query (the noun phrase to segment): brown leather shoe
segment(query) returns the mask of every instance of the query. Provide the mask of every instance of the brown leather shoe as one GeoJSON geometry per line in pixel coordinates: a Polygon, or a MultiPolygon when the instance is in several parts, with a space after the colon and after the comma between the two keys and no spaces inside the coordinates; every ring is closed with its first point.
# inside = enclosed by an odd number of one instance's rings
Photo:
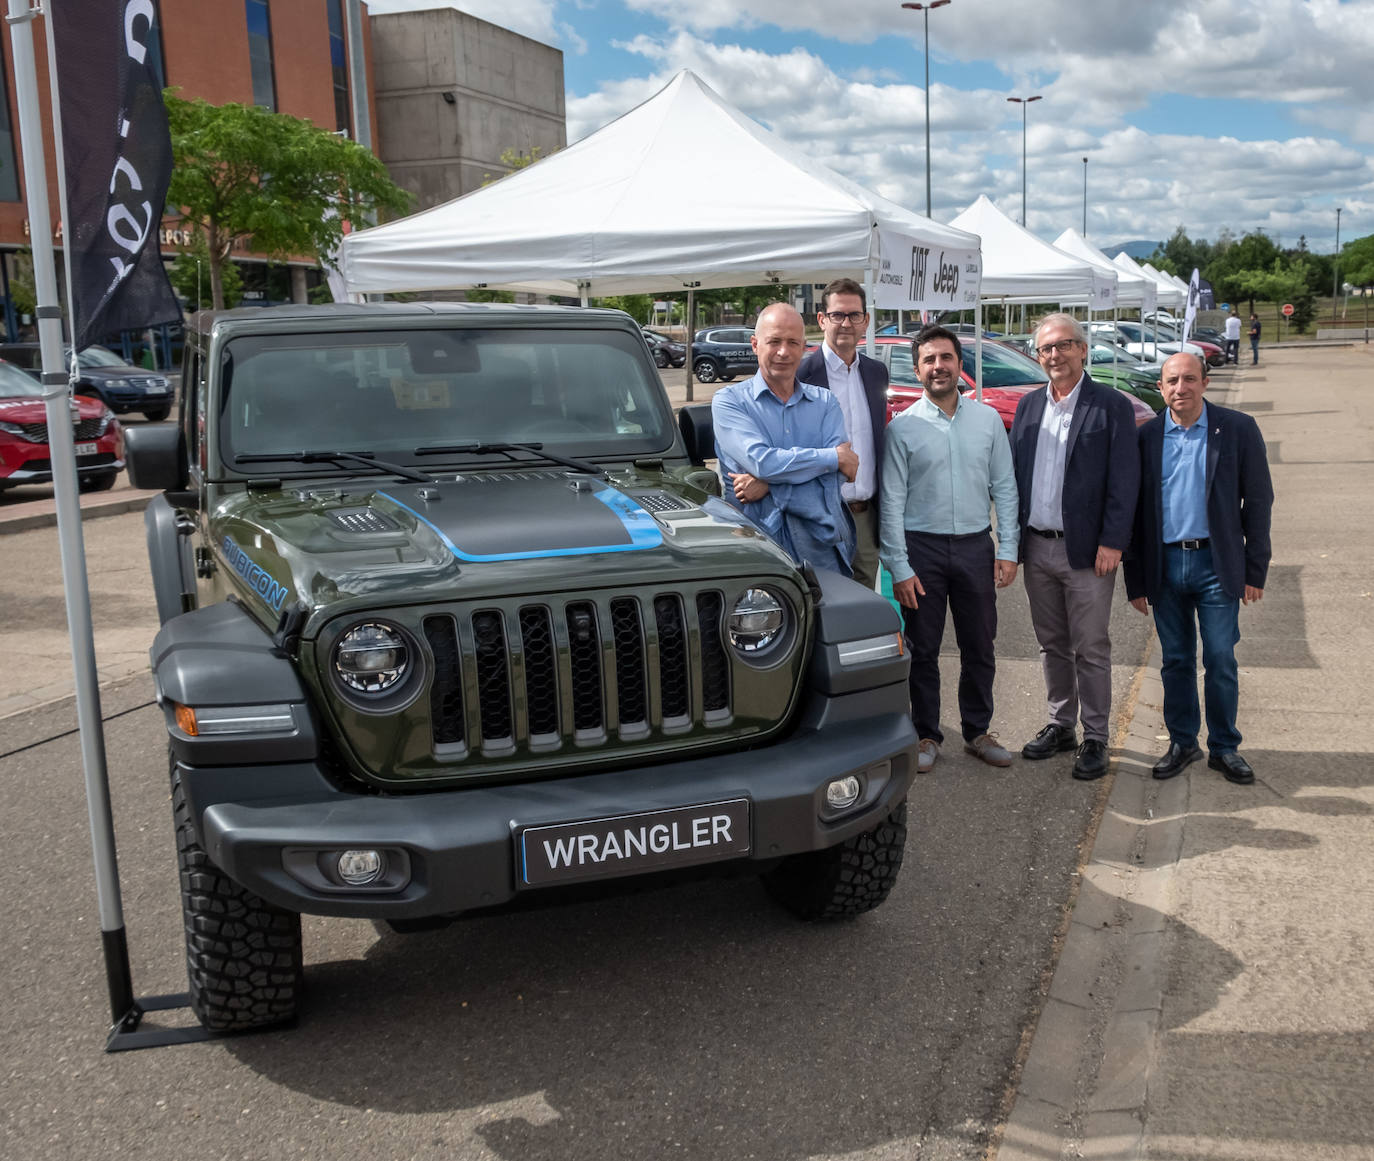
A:
{"type": "Polygon", "coordinates": [[[981,734],[964,744],[965,752],[980,759],[991,766],[1006,767],[1011,764],[1011,755],[997,740],[995,735],[989,732],[981,734]]]}

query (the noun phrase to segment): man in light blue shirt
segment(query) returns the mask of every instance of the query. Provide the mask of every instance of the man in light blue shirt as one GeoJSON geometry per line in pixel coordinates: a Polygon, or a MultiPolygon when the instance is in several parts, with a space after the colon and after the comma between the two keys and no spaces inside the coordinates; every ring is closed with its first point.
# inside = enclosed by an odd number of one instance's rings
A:
{"type": "Polygon", "coordinates": [[[993,408],[961,397],[961,349],[958,338],[944,327],[928,326],[912,342],[917,373],[924,387],[923,397],[892,421],[888,428],[880,493],[881,558],[893,576],[893,594],[901,606],[911,654],[910,684],[913,718],[919,736],[918,771],[931,770],[944,737],[940,727],[939,654],[948,609],[954,620],[962,660],[958,696],[965,751],[994,766],[1009,766],[1011,757],[990,732],[995,671],[996,589],[1010,585],[1016,577],[1019,539],[1018,498],[1010,446],[1002,420],[993,408]],[[990,505],[997,511],[997,544],[995,555],[990,525],[990,505]]]}
{"type": "Polygon", "coordinates": [[[726,483],[725,496],[796,559],[849,575],[854,541],[853,523],[840,495],[841,480],[854,480],[859,460],[847,439],[842,410],[830,391],[797,381],[796,372],[805,349],[804,325],[798,311],[779,302],[761,312],[751,341],[759,360],[759,371],[751,379],[718,390],[711,401],[717,458],[726,483]]]}

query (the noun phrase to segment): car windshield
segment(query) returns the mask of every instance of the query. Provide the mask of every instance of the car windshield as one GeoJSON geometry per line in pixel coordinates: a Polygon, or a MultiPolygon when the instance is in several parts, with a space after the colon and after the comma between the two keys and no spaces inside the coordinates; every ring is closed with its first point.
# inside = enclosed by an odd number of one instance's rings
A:
{"type": "MultiPolygon", "coordinates": [[[[259,335],[231,339],[223,354],[221,450],[228,464],[238,457],[337,449],[363,451],[400,464],[420,464],[431,473],[445,460],[415,454],[422,446],[538,443],[566,456],[631,456],[665,452],[673,445],[673,421],[643,346],[630,331],[555,329],[545,327],[349,332],[259,335]]],[[[277,475],[290,468],[285,460],[249,469],[277,475]]],[[[480,453],[456,448],[446,459],[469,461],[480,453]]],[[[328,465],[311,471],[349,470],[328,465]]]]}
{"type": "MultiPolygon", "coordinates": [[[[1046,383],[1046,376],[1036,362],[998,343],[985,341],[982,348],[983,372],[983,384],[984,388],[1035,385],[1046,383]]],[[[911,387],[921,386],[913,365],[910,343],[889,344],[889,375],[891,383],[911,387]]],[[[975,379],[975,348],[972,342],[962,342],[962,369],[971,382],[975,379]]]]}
{"type": "Polygon", "coordinates": [[[79,366],[86,368],[116,368],[129,369],[129,365],[122,359],[103,347],[93,346],[82,350],[78,357],[79,366]]]}
{"type": "Polygon", "coordinates": [[[26,398],[41,397],[42,386],[40,381],[12,364],[0,361],[0,397],[7,398],[21,397],[26,398]]]}

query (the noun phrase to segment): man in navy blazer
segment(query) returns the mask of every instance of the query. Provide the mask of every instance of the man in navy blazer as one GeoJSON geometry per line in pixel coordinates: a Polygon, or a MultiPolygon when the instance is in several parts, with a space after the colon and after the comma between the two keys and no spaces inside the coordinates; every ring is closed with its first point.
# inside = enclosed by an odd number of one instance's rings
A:
{"type": "Polygon", "coordinates": [[[864,288],[851,278],[839,278],[825,287],[817,317],[825,336],[821,346],[804,357],[796,375],[801,382],[829,388],[842,407],[848,439],[860,460],[856,480],[842,484],[842,498],[853,516],[857,537],[852,567],[854,579],[871,588],[876,584],[878,568],[878,521],[880,480],[884,449],[889,375],[885,364],[858,351],[858,339],[866,330],[868,318],[864,288]]]}
{"type": "Polygon", "coordinates": [[[1036,352],[1049,381],[1045,388],[1028,392],[1019,402],[1010,434],[1019,498],[1023,575],[1046,684],[1049,722],[1022,750],[1023,758],[1038,759],[1077,749],[1073,777],[1090,781],[1106,774],[1111,697],[1111,650],[1109,622],[1117,568],[1131,535],[1139,483],[1138,451],[1133,408],[1121,392],[1093,381],[1084,369],[1089,347],[1082,326],[1068,314],[1050,314],[1036,329],[1036,352]],[[1075,727],[1081,713],[1084,741],[1079,746],[1075,727]]]}
{"type": "Polygon", "coordinates": [[[1166,753],[1153,767],[1154,778],[1171,778],[1202,756],[1197,744],[1201,725],[1196,682],[1197,636],[1201,634],[1209,766],[1239,785],[1254,782],[1253,768],[1238,752],[1238,670],[1233,647],[1239,639],[1239,604],[1261,600],[1271,557],[1270,524],[1273,494],[1264,442],[1257,424],[1249,415],[1202,400],[1208,381],[1205,364],[1196,356],[1181,352],[1164,362],[1160,389],[1169,408],[1140,429],[1141,486],[1131,554],[1125,565],[1127,596],[1141,614],[1152,606],[1161,647],[1165,721],[1171,742],[1166,753]]]}

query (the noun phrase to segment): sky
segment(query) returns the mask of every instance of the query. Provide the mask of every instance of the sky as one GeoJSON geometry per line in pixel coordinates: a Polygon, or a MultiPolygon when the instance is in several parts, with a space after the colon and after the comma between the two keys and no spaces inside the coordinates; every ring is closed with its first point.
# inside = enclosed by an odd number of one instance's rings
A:
{"type": "MultiPolygon", "coordinates": [[[[1180,224],[1194,240],[1262,230],[1282,246],[1334,251],[1339,206],[1342,243],[1374,230],[1374,0],[954,0],[929,13],[932,218],[947,223],[982,193],[1019,221],[1022,207],[1023,109],[1025,117],[1027,228],[1050,242],[1068,226],[1083,229],[1085,169],[1088,240],[1103,248],[1128,240],[1168,238],[1180,224]],[[1025,107],[1009,103],[1009,96],[1041,96],[1025,107]]],[[[925,213],[924,13],[902,9],[899,0],[367,0],[372,13],[451,6],[563,50],[568,140],[573,143],[653,95],[684,66],[796,149],[916,212],[925,213]]],[[[748,180],[748,174],[695,174],[689,180],[748,180]]]]}

